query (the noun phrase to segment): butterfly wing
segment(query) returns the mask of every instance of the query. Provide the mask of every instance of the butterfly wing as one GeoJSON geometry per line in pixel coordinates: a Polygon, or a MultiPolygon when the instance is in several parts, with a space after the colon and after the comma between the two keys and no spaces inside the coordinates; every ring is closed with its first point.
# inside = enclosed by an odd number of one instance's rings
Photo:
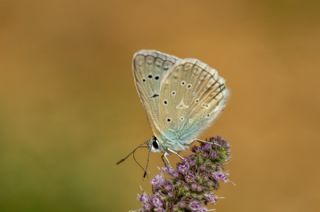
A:
{"type": "Polygon", "coordinates": [[[218,75],[216,70],[196,59],[184,59],[175,64],[162,81],[160,90],[159,123],[160,132],[163,137],[163,139],[168,141],[164,144],[172,149],[178,151],[182,150],[189,144],[216,119],[225,106],[228,95],[228,90],[226,87],[224,79],[218,75]]]}
{"type": "Polygon", "coordinates": [[[160,86],[164,76],[176,62],[180,60],[179,58],[153,50],[142,50],[135,53],[133,59],[133,71],[135,83],[141,101],[144,106],[147,113],[148,118],[154,131],[157,131],[158,128],[157,123],[159,123],[159,104],[160,86]]]}

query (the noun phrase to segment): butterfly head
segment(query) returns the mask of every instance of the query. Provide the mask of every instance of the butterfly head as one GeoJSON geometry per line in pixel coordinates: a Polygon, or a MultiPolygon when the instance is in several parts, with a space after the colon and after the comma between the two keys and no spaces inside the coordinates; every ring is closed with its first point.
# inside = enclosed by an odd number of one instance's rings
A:
{"type": "Polygon", "coordinates": [[[132,155],[135,162],[143,169],[144,173],[143,177],[145,178],[147,175],[148,166],[149,162],[150,152],[159,152],[163,151],[163,149],[159,141],[158,140],[155,136],[152,136],[152,138],[141,144],[132,150],[127,156],[120,160],[116,163],[117,165],[125,161],[128,157],[132,155]],[[134,153],[135,155],[136,150],[140,149],[138,148],[148,148],[149,151],[148,152],[147,162],[145,168],[141,166],[139,162],[136,159],[134,153]]]}
{"type": "Polygon", "coordinates": [[[149,145],[149,150],[152,152],[161,152],[162,150],[161,144],[160,143],[156,137],[154,136],[152,136],[152,137],[149,141],[148,147],[149,145]]]}

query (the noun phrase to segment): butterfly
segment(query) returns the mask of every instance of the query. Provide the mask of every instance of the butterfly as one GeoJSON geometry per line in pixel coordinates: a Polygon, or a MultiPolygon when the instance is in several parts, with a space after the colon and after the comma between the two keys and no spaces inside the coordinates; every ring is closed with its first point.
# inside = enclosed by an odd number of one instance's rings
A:
{"type": "Polygon", "coordinates": [[[153,135],[146,143],[146,147],[152,152],[163,152],[162,157],[165,163],[169,163],[167,157],[168,154],[173,153],[181,157],[178,152],[185,150],[196,140],[201,141],[198,137],[204,130],[208,128],[223,110],[226,104],[229,95],[229,91],[224,80],[215,69],[197,59],[188,58],[184,59],[154,50],[140,50],[133,55],[133,74],[136,87],[138,94],[147,114],[148,119],[152,127],[153,135]]]}

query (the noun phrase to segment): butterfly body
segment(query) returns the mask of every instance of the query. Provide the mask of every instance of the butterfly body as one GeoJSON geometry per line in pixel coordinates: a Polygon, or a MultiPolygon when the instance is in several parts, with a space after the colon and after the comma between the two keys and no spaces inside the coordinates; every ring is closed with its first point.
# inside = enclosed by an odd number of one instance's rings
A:
{"type": "Polygon", "coordinates": [[[149,140],[149,149],[154,152],[168,152],[172,151],[177,152],[184,150],[213,122],[224,108],[229,93],[223,78],[219,76],[217,71],[199,60],[189,58],[183,59],[154,50],[141,50],[134,55],[133,60],[133,71],[136,87],[142,103],[144,106],[153,131],[154,136],[149,140]]]}

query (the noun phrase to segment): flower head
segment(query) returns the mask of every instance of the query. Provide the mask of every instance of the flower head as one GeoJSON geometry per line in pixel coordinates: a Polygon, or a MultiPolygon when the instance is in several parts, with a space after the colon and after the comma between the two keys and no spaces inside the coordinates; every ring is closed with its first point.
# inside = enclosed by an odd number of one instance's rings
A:
{"type": "Polygon", "coordinates": [[[140,202],[145,204],[146,203],[149,201],[149,197],[145,192],[140,195],[139,196],[139,200],[140,202]]]}
{"type": "Polygon", "coordinates": [[[152,188],[152,194],[149,195],[144,192],[138,197],[143,206],[139,211],[145,212],[154,211],[186,211],[207,212],[208,210],[205,206],[208,204],[215,204],[218,198],[213,191],[218,189],[221,181],[228,182],[228,174],[224,170],[224,164],[230,159],[230,147],[227,141],[226,141],[220,137],[214,137],[207,140],[208,142],[192,148],[192,153],[183,160],[177,164],[175,169],[171,167],[163,167],[160,173],[151,180],[152,188]]]}
{"type": "Polygon", "coordinates": [[[204,194],[205,198],[208,203],[214,203],[212,204],[216,203],[217,199],[217,197],[212,193],[207,193],[209,194],[204,194]]]}
{"type": "Polygon", "coordinates": [[[154,185],[152,186],[156,188],[161,186],[163,185],[165,181],[164,177],[160,174],[158,175],[157,175],[151,180],[151,184],[154,185]]]}
{"type": "Polygon", "coordinates": [[[213,176],[216,180],[220,180],[226,182],[228,181],[228,177],[227,173],[225,173],[222,171],[219,171],[215,172],[212,174],[213,176]]]}
{"type": "Polygon", "coordinates": [[[188,204],[190,210],[193,211],[198,211],[201,207],[202,209],[200,202],[194,200],[190,202],[189,205],[188,204]]]}
{"type": "Polygon", "coordinates": [[[155,208],[162,208],[163,204],[163,203],[159,195],[154,195],[152,198],[152,203],[155,208]]]}
{"type": "Polygon", "coordinates": [[[193,172],[189,172],[184,175],[185,181],[186,182],[190,184],[195,182],[196,177],[195,176],[193,172]]]}
{"type": "Polygon", "coordinates": [[[182,173],[182,174],[186,173],[186,172],[190,167],[189,163],[187,162],[189,161],[184,160],[186,161],[184,161],[178,165],[178,172],[182,173]]]}

